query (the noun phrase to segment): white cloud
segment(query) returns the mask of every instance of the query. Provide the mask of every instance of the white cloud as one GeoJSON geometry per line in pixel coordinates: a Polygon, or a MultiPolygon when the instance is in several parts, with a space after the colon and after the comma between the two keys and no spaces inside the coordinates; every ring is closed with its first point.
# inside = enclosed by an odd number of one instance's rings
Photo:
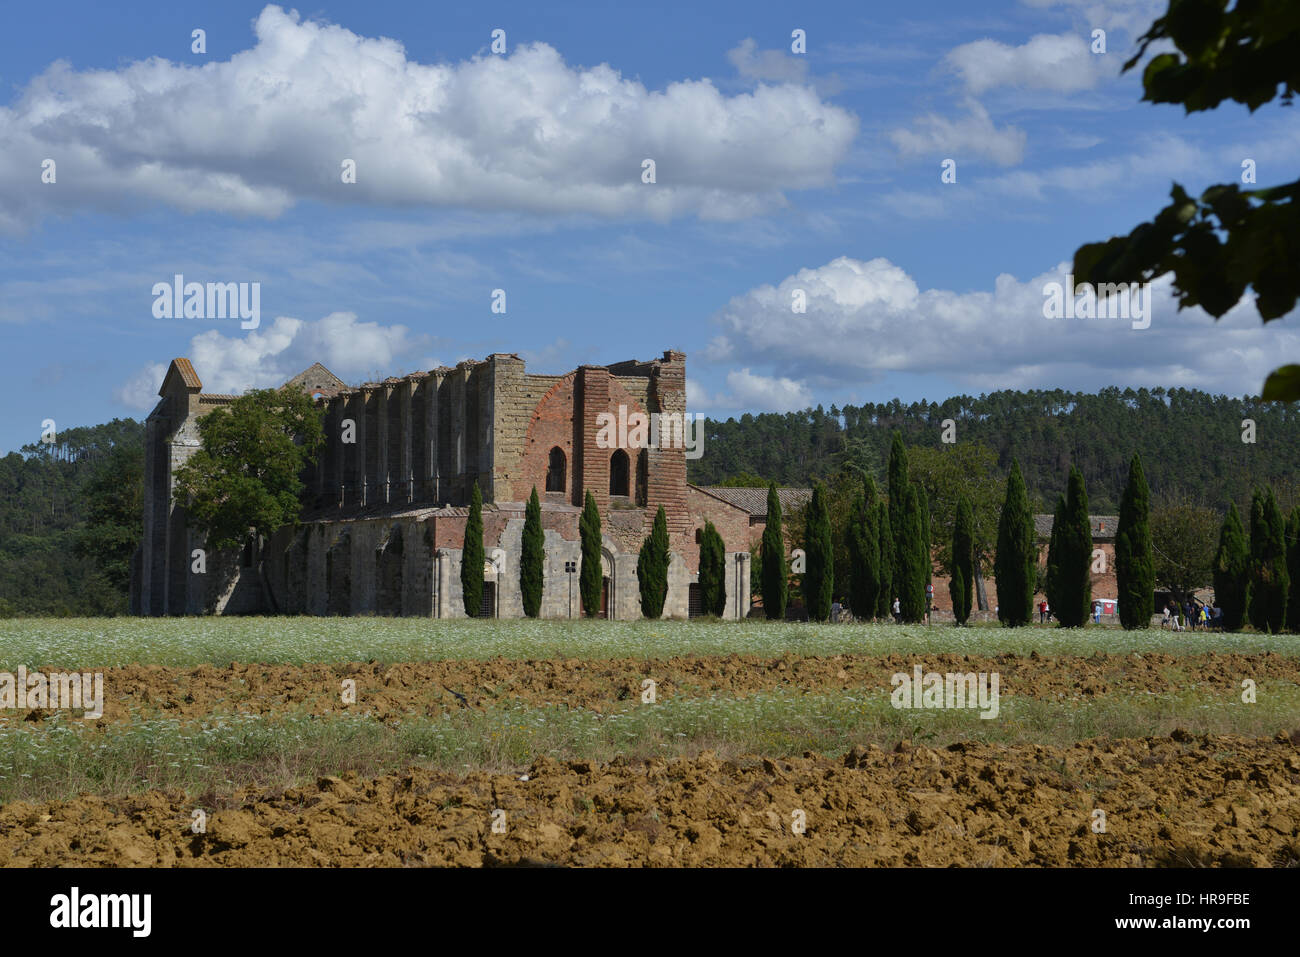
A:
{"type": "Polygon", "coordinates": [[[973,99],[967,98],[964,104],[969,114],[963,118],[951,119],[934,114],[928,114],[915,120],[912,129],[894,129],[888,137],[904,157],[955,158],[959,164],[963,158],[987,158],[1000,165],[1009,166],[1021,162],[1026,144],[1026,133],[1013,125],[997,128],[984,107],[973,99]]]}
{"type": "Polygon", "coordinates": [[[728,372],[725,378],[727,391],[711,395],[693,379],[687,378],[687,405],[690,412],[714,414],[745,411],[754,412],[781,412],[804,409],[812,405],[812,393],[804,383],[783,376],[769,376],[753,373],[748,367],[728,372]]]}
{"type": "Polygon", "coordinates": [[[1177,313],[1170,276],[1152,284],[1153,312],[1149,329],[1134,329],[1130,319],[1047,319],[1043,314],[1045,283],[1063,281],[1069,267],[1064,263],[1023,283],[1007,273],[997,277],[991,289],[966,292],[921,288],[903,269],[883,258],[863,261],[842,257],[815,269],[803,269],[774,286],[763,285],[735,298],[714,317],[722,331],[705,352],[707,358],[748,367],[765,365],[787,382],[813,382],[841,393],[891,373],[938,374],[949,382],[976,389],[1054,387],[1097,388],[1117,383],[1196,387],[1231,394],[1257,393],[1265,375],[1287,358],[1300,357],[1300,330],[1292,319],[1263,325],[1248,297],[1217,322],[1198,308],[1177,313]],[[807,313],[792,312],[793,292],[801,288],[807,295],[807,313]]]}
{"type": "Polygon", "coordinates": [[[444,65],[413,62],[395,39],[362,37],[340,26],[311,21],[271,4],[254,21],[256,44],[224,61],[195,66],[154,58],[110,70],[77,71],[58,61],[22,89],[13,105],[0,111],[0,229],[20,230],[43,214],[93,208],[127,209],[158,202],[185,211],[214,211],[274,217],[301,199],[605,216],[741,218],[784,205],[783,191],[827,185],[857,132],[857,118],[805,86],[781,83],[726,97],[707,79],[676,82],[654,91],[605,64],[589,68],[570,66],[544,42],[514,47],[508,56],[486,55],[444,65]],[[57,161],[57,184],[31,188],[29,183],[45,157],[57,161]],[[356,184],[340,183],[342,160],[356,160],[356,184]],[[645,157],[657,162],[657,184],[640,182],[645,157]]]}
{"type": "Polygon", "coordinates": [[[1106,76],[1116,74],[1118,69],[1113,56],[1108,64],[1105,56],[1091,53],[1089,37],[1076,33],[1066,33],[1058,35],[1039,34],[1020,46],[1011,46],[992,39],[982,39],[956,47],[947,54],[946,62],[960,74],[968,91],[977,94],[996,87],[1006,86],[1062,92],[1076,92],[1093,88],[1106,76]]]}
{"type": "MultiPolygon", "coordinates": [[[[203,392],[237,394],[251,388],[277,387],[318,360],[347,383],[436,367],[437,360],[426,357],[413,360],[428,344],[428,337],[412,335],[406,327],[359,321],[354,313],[336,312],[315,321],[279,316],[267,327],[239,335],[226,335],[213,328],[192,337],[187,355],[203,383],[203,392]]],[[[155,403],[167,364],[150,363],[113,392],[116,400],[134,409],[150,409],[155,403]]]]}
{"type": "Polygon", "coordinates": [[[742,77],[748,80],[760,82],[801,83],[805,81],[807,73],[807,61],[803,56],[791,55],[782,50],[758,50],[755,39],[747,38],[727,53],[727,57],[742,77]]]}

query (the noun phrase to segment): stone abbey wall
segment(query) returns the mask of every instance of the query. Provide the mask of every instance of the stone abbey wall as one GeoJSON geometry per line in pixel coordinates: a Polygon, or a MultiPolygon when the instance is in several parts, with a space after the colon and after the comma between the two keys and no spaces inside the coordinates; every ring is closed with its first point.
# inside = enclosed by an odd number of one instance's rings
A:
{"type": "Polygon", "coordinates": [[[633,435],[611,444],[599,438],[601,413],[625,420],[631,413],[685,413],[685,355],[668,350],[660,359],[583,367],[561,376],[529,374],[519,356],[506,354],[350,388],[317,363],[286,384],[314,395],[324,415],[325,445],[304,475],[308,499],[299,527],[278,531],[262,550],[265,581],[246,553],[206,554],[204,571],[196,573],[189,556],[203,545],[174,498],[173,470],[199,448],[198,418],[234,397],[202,394],[200,380],[187,359],[174,360],[160,390],[161,400],[148,421],[144,539],[136,558],[131,607],[139,615],[270,612],[295,614],[464,616],[459,567],[471,488],[477,482],[484,502],[485,580],[492,585],[494,615],[520,618],[519,557],[526,500],[535,486],[542,500],[547,552],[542,616],[567,617],[581,615],[576,569],[581,561],[577,519],[588,491],[595,499],[602,517],[602,558],[610,618],[640,618],[637,554],[661,505],[668,520],[672,555],[665,615],[686,618],[698,569],[697,531],[709,517],[723,534],[728,554],[728,618],[748,613],[749,517],[727,503],[688,489],[684,448],[638,448],[633,435]],[[620,455],[627,484],[611,486],[620,455]]]}

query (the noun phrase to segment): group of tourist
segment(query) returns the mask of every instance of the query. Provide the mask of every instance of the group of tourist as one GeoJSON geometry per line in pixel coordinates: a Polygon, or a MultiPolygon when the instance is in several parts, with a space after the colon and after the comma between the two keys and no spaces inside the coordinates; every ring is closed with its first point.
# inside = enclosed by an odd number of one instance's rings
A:
{"type": "Polygon", "coordinates": [[[1176,601],[1164,607],[1162,615],[1161,628],[1177,631],[1192,630],[1222,630],[1222,610],[1217,604],[1209,605],[1197,603],[1189,600],[1180,608],[1176,601]]]}

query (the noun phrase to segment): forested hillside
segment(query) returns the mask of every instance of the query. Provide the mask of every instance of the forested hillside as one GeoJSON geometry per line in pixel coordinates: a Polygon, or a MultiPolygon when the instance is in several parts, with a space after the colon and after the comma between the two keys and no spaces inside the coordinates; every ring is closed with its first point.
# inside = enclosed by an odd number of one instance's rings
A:
{"type": "Polygon", "coordinates": [[[1300,461],[1300,411],[1294,406],[1217,396],[1193,389],[1107,389],[1095,394],[1054,391],[1002,391],[978,397],[958,396],[941,403],[884,403],[781,414],[744,415],[738,420],[706,421],[703,457],[688,464],[690,482],[710,486],[741,475],[744,482],[774,481],[783,486],[805,486],[853,464],[881,479],[893,429],[902,431],[907,446],[941,447],[944,419],[954,419],[957,442],[982,444],[992,450],[1004,472],[1014,456],[1019,460],[1030,495],[1042,504],[1063,493],[1071,464],[1083,471],[1093,513],[1116,512],[1132,454],[1140,452],[1153,494],[1188,503],[1219,507],[1229,500],[1248,501],[1253,483],[1293,486],[1300,461]],[[1244,419],[1254,420],[1254,443],[1243,442],[1244,419]]]}
{"type": "Polygon", "coordinates": [[[129,419],[117,419],[102,425],[69,429],[56,435],[57,444],[34,443],[0,458],[0,615],[96,615],[125,613],[130,557],[141,537],[142,514],[143,424],[129,419]]]}

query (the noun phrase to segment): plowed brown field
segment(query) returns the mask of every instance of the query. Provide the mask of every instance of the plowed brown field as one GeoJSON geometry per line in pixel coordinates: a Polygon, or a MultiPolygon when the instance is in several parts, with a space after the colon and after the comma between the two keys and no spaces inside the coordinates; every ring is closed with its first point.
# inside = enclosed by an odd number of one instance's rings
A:
{"type": "MultiPolygon", "coordinates": [[[[642,679],[653,678],[659,697],[720,695],[741,696],[759,691],[796,688],[811,693],[851,690],[888,691],[892,675],[922,663],[928,672],[999,672],[1001,695],[1043,698],[1090,698],[1117,692],[1175,692],[1197,686],[1208,692],[1239,692],[1243,678],[1283,681],[1300,685],[1300,658],[1275,654],[1210,654],[1199,655],[1144,654],[1046,657],[1013,655],[979,656],[953,654],[763,658],[758,656],[676,657],[663,659],[442,661],[385,665],[374,663],[308,665],[242,664],[188,668],[135,665],[104,670],[105,712],[100,724],[157,716],[197,721],[219,713],[270,714],[297,710],[322,715],[352,710],[370,711],[381,717],[411,712],[433,714],[465,707],[486,708],[505,703],[560,704],[600,711],[640,695],[642,679]],[[357,705],[348,710],[340,701],[341,682],[348,677],[356,682],[357,705]]],[[[0,723],[42,719],[42,713],[0,711],[0,723]]]]}
{"type": "Polygon", "coordinates": [[[366,780],[333,777],[278,793],[243,791],[223,808],[209,807],[206,833],[191,834],[192,801],[155,792],[119,803],[88,796],[38,807],[16,802],[0,809],[0,865],[723,865],[1198,865],[1295,866],[1300,863],[1300,750],[1282,733],[1272,741],[1176,732],[1169,737],[1082,744],[1066,749],[958,744],[940,751],[901,743],[894,752],[857,748],[839,761],[813,756],[718,761],[710,752],[693,759],[639,764],[536,761],[523,781],[514,775],[473,774],[460,778],[418,770],[366,780]],[[504,811],[504,833],[493,833],[493,810],[504,811]],[[1105,832],[1097,832],[1095,809],[1105,812],[1105,832]],[[797,834],[800,811],[807,829],[797,834]]]}

